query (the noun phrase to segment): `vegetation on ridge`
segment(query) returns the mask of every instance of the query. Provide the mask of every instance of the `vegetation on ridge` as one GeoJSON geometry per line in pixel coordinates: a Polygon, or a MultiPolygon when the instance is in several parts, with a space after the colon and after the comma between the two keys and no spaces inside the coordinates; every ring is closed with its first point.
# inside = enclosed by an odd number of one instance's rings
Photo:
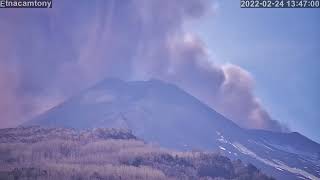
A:
{"type": "Polygon", "coordinates": [[[0,179],[13,180],[27,179],[52,180],[57,179],[62,180],[66,179],[83,180],[140,180],[193,179],[240,179],[247,180],[254,179],[264,180],[272,179],[259,171],[255,166],[243,164],[240,160],[232,161],[226,157],[214,153],[200,152],[178,152],[165,149],[152,145],[146,143],[136,138],[130,131],[110,129],[98,129],[79,131],[72,129],[55,128],[47,129],[38,127],[18,128],[4,129],[0,130],[0,179]]]}

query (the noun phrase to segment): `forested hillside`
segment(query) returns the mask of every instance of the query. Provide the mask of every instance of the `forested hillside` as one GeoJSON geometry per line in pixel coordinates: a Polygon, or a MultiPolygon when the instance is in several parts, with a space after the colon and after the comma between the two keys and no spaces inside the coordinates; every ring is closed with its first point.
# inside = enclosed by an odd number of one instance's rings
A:
{"type": "Polygon", "coordinates": [[[255,166],[243,164],[240,160],[232,161],[226,157],[212,152],[180,152],[164,149],[155,145],[148,144],[143,141],[136,138],[131,132],[126,130],[106,129],[79,130],[58,128],[46,129],[48,128],[33,127],[5,129],[0,130],[0,179],[12,180],[29,179],[57,179],[62,180],[66,179],[89,180],[130,180],[141,179],[150,180],[155,179],[159,180],[174,179],[260,179],[272,179],[259,171],[255,166]]]}

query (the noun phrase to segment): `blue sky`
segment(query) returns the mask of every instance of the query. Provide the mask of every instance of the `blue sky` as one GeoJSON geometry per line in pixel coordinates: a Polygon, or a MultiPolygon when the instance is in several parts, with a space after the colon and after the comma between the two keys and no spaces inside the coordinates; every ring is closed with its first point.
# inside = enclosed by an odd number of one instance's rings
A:
{"type": "Polygon", "coordinates": [[[298,131],[314,140],[320,142],[320,113],[319,109],[320,105],[319,98],[320,86],[319,82],[320,74],[319,70],[320,64],[320,9],[241,9],[237,1],[218,1],[214,17],[208,16],[195,28],[207,45],[209,50],[220,63],[230,63],[238,65],[242,67],[251,73],[255,80],[255,92],[273,118],[278,120],[286,124],[294,131],[298,131]]]}

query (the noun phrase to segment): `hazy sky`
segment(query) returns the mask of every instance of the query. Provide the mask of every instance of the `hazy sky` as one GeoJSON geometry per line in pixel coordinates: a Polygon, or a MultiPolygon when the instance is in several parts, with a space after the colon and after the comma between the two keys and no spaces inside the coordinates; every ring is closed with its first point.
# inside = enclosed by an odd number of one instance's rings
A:
{"type": "Polygon", "coordinates": [[[239,9],[239,3],[231,0],[222,1],[220,0],[216,5],[215,17],[207,16],[204,22],[198,25],[195,29],[203,38],[212,54],[217,57],[216,59],[222,63],[229,62],[238,65],[242,67],[251,73],[255,80],[256,88],[255,92],[272,117],[288,125],[292,130],[301,132],[311,138],[320,142],[320,75],[320,9],[239,9]]]}
{"type": "Polygon", "coordinates": [[[320,142],[319,127],[319,76],[319,34],[320,26],[318,22],[320,10],[314,9],[239,9],[239,1],[229,0],[220,1],[206,0],[130,0],[124,1],[112,0],[79,1],[75,7],[72,1],[56,0],[52,9],[0,9],[0,16],[0,127],[10,127],[15,126],[41,113],[82,90],[107,77],[116,77],[127,80],[142,80],[156,78],[176,84],[205,103],[243,127],[281,131],[286,128],[280,124],[284,123],[292,129],[320,142]]]}

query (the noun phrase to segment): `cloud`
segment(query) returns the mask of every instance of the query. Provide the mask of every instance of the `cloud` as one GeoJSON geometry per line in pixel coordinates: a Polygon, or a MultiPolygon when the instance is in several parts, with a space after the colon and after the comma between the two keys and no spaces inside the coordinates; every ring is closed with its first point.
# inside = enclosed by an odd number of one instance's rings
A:
{"type": "Polygon", "coordinates": [[[213,9],[212,0],[133,0],[123,1],[113,0],[103,1],[97,0],[95,1],[79,1],[76,6],[71,1],[56,1],[52,10],[8,9],[0,12],[0,32],[0,78],[1,98],[5,99],[0,102],[1,126],[7,127],[42,112],[74,94],[106,77],[116,77],[128,80],[136,80],[156,78],[175,83],[210,106],[244,127],[251,128],[265,128],[279,131],[281,127],[278,122],[272,120],[253,94],[253,80],[250,74],[238,66],[232,65],[222,66],[214,63],[214,59],[209,56],[203,41],[184,28],[184,24],[192,20],[197,20],[213,9]]]}

